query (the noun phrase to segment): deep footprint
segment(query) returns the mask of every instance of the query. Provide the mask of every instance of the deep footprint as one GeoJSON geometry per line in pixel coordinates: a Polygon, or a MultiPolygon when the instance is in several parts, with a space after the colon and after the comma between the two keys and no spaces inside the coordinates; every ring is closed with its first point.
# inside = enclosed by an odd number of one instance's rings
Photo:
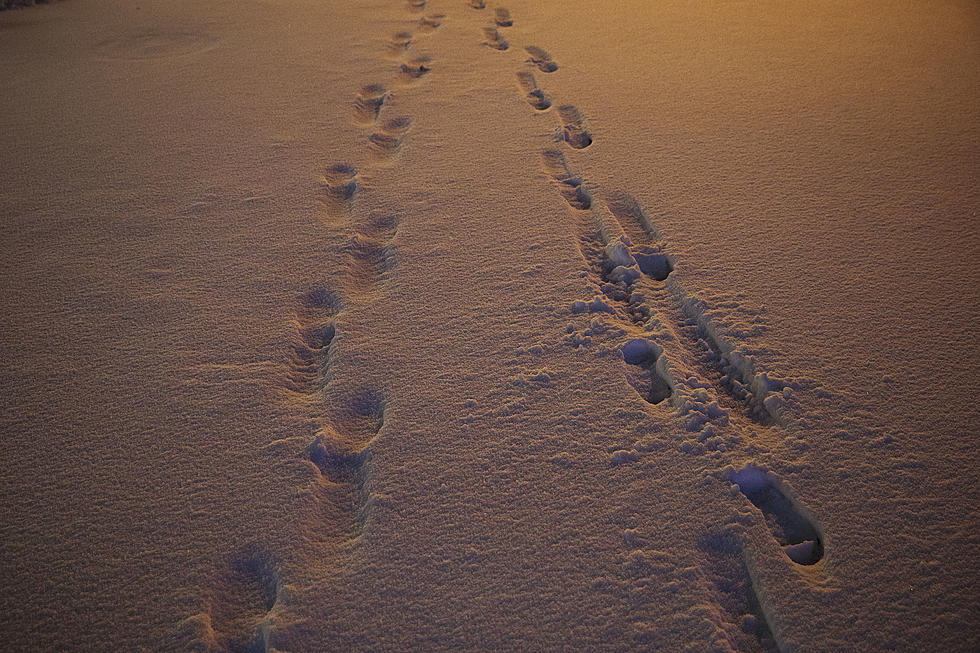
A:
{"type": "Polygon", "coordinates": [[[525,95],[526,101],[534,108],[539,111],[544,111],[551,107],[551,102],[547,95],[539,88],[533,74],[525,71],[517,72],[517,79],[520,86],[525,95]]]}
{"type": "Polygon", "coordinates": [[[509,45],[497,29],[490,27],[488,27],[483,29],[485,39],[484,44],[493,49],[503,51],[508,49],[509,45]]]}
{"type": "Polygon", "coordinates": [[[615,192],[609,197],[608,204],[610,210],[620,223],[632,242],[636,244],[631,251],[641,271],[656,281],[664,281],[673,272],[674,266],[671,257],[662,251],[662,246],[652,242],[660,238],[652,222],[635,199],[627,193],[615,192]]]}
{"type": "Polygon", "coordinates": [[[644,339],[634,339],[625,344],[621,349],[625,362],[640,369],[642,373],[628,377],[629,382],[643,399],[653,405],[659,404],[672,395],[672,389],[660,367],[657,363],[662,354],[662,350],[653,343],[644,339]]]}
{"type": "Polygon", "coordinates": [[[742,493],[762,512],[766,522],[775,540],[783,547],[786,554],[794,563],[801,565],[813,565],[819,562],[824,556],[823,540],[817,528],[798,509],[779,480],[768,471],[750,463],[740,470],[731,472],[729,480],[738,486],[742,493]]]}
{"type": "Polygon", "coordinates": [[[545,150],[542,154],[542,167],[545,171],[557,185],[565,201],[573,208],[580,210],[586,210],[591,208],[592,198],[590,193],[583,183],[582,179],[576,176],[569,170],[564,156],[559,150],[545,150]]]}
{"type": "Polygon", "coordinates": [[[532,45],[525,48],[526,52],[530,55],[528,61],[537,66],[542,72],[549,73],[558,70],[558,65],[552,59],[550,54],[542,48],[532,45]]]}
{"type": "Polygon", "coordinates": [[[590,146],[593,141],[592,135],[586,128],[584,124],[584,119],[580,111],[575,107],[571,105],[565,105],[558,107],[558,116],[562,124],[561,133],[561,138],[570,145],[573,149],[583,149],[590,146]]]}

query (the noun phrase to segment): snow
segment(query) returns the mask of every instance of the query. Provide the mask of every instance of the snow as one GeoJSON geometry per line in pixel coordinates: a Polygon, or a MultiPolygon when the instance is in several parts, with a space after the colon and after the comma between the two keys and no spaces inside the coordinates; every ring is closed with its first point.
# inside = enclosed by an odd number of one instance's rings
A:
{"type": "Polygon", "coordinates": [[[149,1],[64,0],[0,13],[0,215],[4,219],[0,390],[5,454],[2,576],[5,650],[342,651],[363,650],[965,651],[978,649],[975,403],[977,392],[977,8],[975,3],[779,2],[368,0],[149,1]]]}

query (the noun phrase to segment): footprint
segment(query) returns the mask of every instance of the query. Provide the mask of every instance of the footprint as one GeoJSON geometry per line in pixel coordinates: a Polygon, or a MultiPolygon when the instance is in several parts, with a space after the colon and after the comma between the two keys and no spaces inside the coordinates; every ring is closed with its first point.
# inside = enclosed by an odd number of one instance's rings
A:
{"type": "MultiPolygon", "coordinates": [[[[326,486],[326,490],[339,489],[340,492],[324,492],[324,497],[332,504],[342,503],[352,518],[346,529],[335,522],[330,524],[332,531],[341,526],[341,532],[347,531],[347,536],[356,537],[362,532],[372,502],[367,489],[371,451],[370,446],[384,425],[385,402],[381,394],[370,391],[363,391],[352,397],[334,418],[334,426],[323,428],[307,449],[307,458],[317,466],[322,476],[334,487],[326,486]]],[[[336,521],[340,515],[333,515],[332,521],[336,521]]]]}
{"type": "Polygon", "coordinates": [[[476,9],[484,9],[486,6],[485,0],[469,0],[469,7],[476,9]]]}
{"type": "Polygon", "coordinates": [[[495,15],[494,22],[501,27],[508,27],[513,25],[513,21],[511,17],[508,9],[502,8],[497,8],[495,11],[495,15]]]}
{"type": "Polygon", "coordinates": [[[550,54],[542,48],[532,45],[525,48],[529,56],[528,60],[539,68],[542,72],[549,73],[558,70],[558,65],[552,59],[550,54]]]}
{"type": "Polygon", "coordinates": [[[610,197],[608,203],[610,210],[620,223],[632,242],[637,243],[632,252],[641,271],[656,281],[665,281],[675,268],[671,257],[662,251],[662,245],[652,243],[660,237],[655,227],[635,198],[625,192],[613,192],[610,197]]]}
{"type": "Polygon", "coordinates": [[[571,105],[561,105],[558,109],[559,118],[562,124],[561,138],[570,145],[573,149],[584,149],[593,143],[592,134],[585,128],[583,116],[577,108],[571,105]]]}
{"type": "Polygon", "coordinates": [[[408,9],[415,12],[419,12],[423,11],[426,5],[426,0],[408,0],[408,9]]]}
{"type": "Polygon", "coordinates": [[[389,41],[388,50],[390,58],[397,59],[401,58],[413,42],[413,33],[406,31],[399,31],[394,34],[389,41]]]}
{"type": "Polygon", "coordinates": [[[445,14],[433,14],[424,16],[418,22],[420,32],[431,32],[441,26],[442,22],[445,18],[445,14]]]}
{"type": "Polygon", "coordinates": [[[485,39],[484,44],[493,49],[503,51],[509,49],[509,44],[507,42],[496,28],[487,27],[483,29],[485,39]]]}
{"type": "Polygon", "coordinates": [[[276,603],[279,592],[278,572],[271,556],[261,551],[244,550],[232,558],[214,586],[209,609],[205,616],[209,617],[212,638],[226,651],[251,651],[264,650],[268,631],[267,616],[276,603]]]}
{"type": "Polygon", "coordinates": [[[628,376],[628,380],[640,396],[649,403],[655,405],[661,403],[672,395],[672,390],[663,364],[657,364],[662,355],[662,349],[655,344],[645,339],[634,339],[625,344],[621,349],[625,362],[642,370],[640,374],[628,376]]]}
{"type": "Polygon", "coordinates": [[[321,199],[324,209],[324,216],[328,222],[349,217],[359,187],[356,168],[347,164],[336,164],[326,170],[320,180],[321,190],[321,199]]]}
{"type": "Polygon", "coordinates": [[[299,394],[311,394],[326,384],[328,367],[330,346],[336,334],[335,317],[339,304],[338,297],[326,289],[318,288],[305,293],[300,299],[300,304],[294,316],[294,336],[290,347],[289,368],[285,383],[286,388],[299,394]]]}
{"type": "Polygon", "coordinates": [[[571,207],[580,210],[585,210],[591,208],[592,202],[591,194],[583,184],[582,179],[572,174],[568,167],[564,156],[560,151],[550,149],[542,152],[542,166],[545,172],[556,182],[563,197],[571,207]]]}
{"type": "Polygon", "coordinates": [[[376,120],[383,104],[387,101],[388,97],[387,89],[383,86],[379,84],[372,84],[363,87],[357,94],[354,104],[354,122],[359,125],[368,125],[373,124],[376,120]]]}
{"type": "Polygon", "coordinates": [[[526,71],[517,72],[517,79],[528,103],[534,108],[540,111],[544,111],[551,107],[551,102],[547,95],[539,88],[533,74],[526,71]]]}
{"type": "Polygon", "coordinates": [[[784,484],[770,472],[750,463],[738,471],[732,471],[728,480],[738,486],[741,492],[761,511],[774,538],[783,548],[787,556],[796,564],[808,566],[820,562],[824,555],[823,540],[818,529],[801,511],[784,484]]]}
{"type": "Polygon", "coordinates": [[[743,558],[742,546],[735,535],[729,532],[703,534],[697,543],[697,549],[705,554],[704,569],[712,585],[712,597],[721,609],[718,613],[725,616],[727,635],[732,641],[734,650],[751,650],[760,648],[767,653],[778,653],[778,646],[760,604],[757,593],[743,558]]]}
{"type": "Polygon", "coordinates": [[[400,74],[403,82],[410,83],[422,77],[432,71],[430,66],[431,58],[425,55],[421,55],[409,59],[401,64],[400,69],[400,74]]]}
{"type": "Polygon", "coordinates": [[[398,220],[396,216],[384,214],[373,215],[351,239],[346,249],[348,256],[347,278],[351,296],[366,296],[373,292],[381,282],[385,281],[394,264],[394,247],[392,242],[397,232],[398,220]]]}
{"type": "Polygon", "coordinates": [[[369,139],[372,156],[376,162],[385,162],[397,153],[400,149],[404,136],[410,128],[411,122],[410,117],[402,116],[383,121],[378,130],[371,134],[369,139]]]}

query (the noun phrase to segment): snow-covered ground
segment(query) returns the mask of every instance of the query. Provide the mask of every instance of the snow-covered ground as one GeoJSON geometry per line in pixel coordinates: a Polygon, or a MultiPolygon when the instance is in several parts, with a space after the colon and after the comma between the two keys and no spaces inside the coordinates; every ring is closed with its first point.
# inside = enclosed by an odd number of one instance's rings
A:
{"type": "Polygon", "coordinates": [[[5,650],[326,651],[378,650],[967,651],[980,648],[977,426],[978,190],[979,12],[976,3],[526,0],[481,3],[468,0],[66,1],[0,14],[0,194],[2,290],[2,618],[5,650]]]}

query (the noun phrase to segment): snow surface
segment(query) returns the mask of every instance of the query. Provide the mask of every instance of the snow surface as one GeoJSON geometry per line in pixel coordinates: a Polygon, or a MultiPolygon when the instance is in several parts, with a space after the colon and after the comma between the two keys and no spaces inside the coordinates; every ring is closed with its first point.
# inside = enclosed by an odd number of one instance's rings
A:
{"type": "Polygon", "coordinates": [[[376,650],[965,651],[980,649],[976,431],[978,286],[978,8],[975,2],[741,2],[526,0],[172,1],[67,0],[0,14],[0,213],[4,226],[2,266],[2,616],[5,650],[326,651],[376,650]]]}

